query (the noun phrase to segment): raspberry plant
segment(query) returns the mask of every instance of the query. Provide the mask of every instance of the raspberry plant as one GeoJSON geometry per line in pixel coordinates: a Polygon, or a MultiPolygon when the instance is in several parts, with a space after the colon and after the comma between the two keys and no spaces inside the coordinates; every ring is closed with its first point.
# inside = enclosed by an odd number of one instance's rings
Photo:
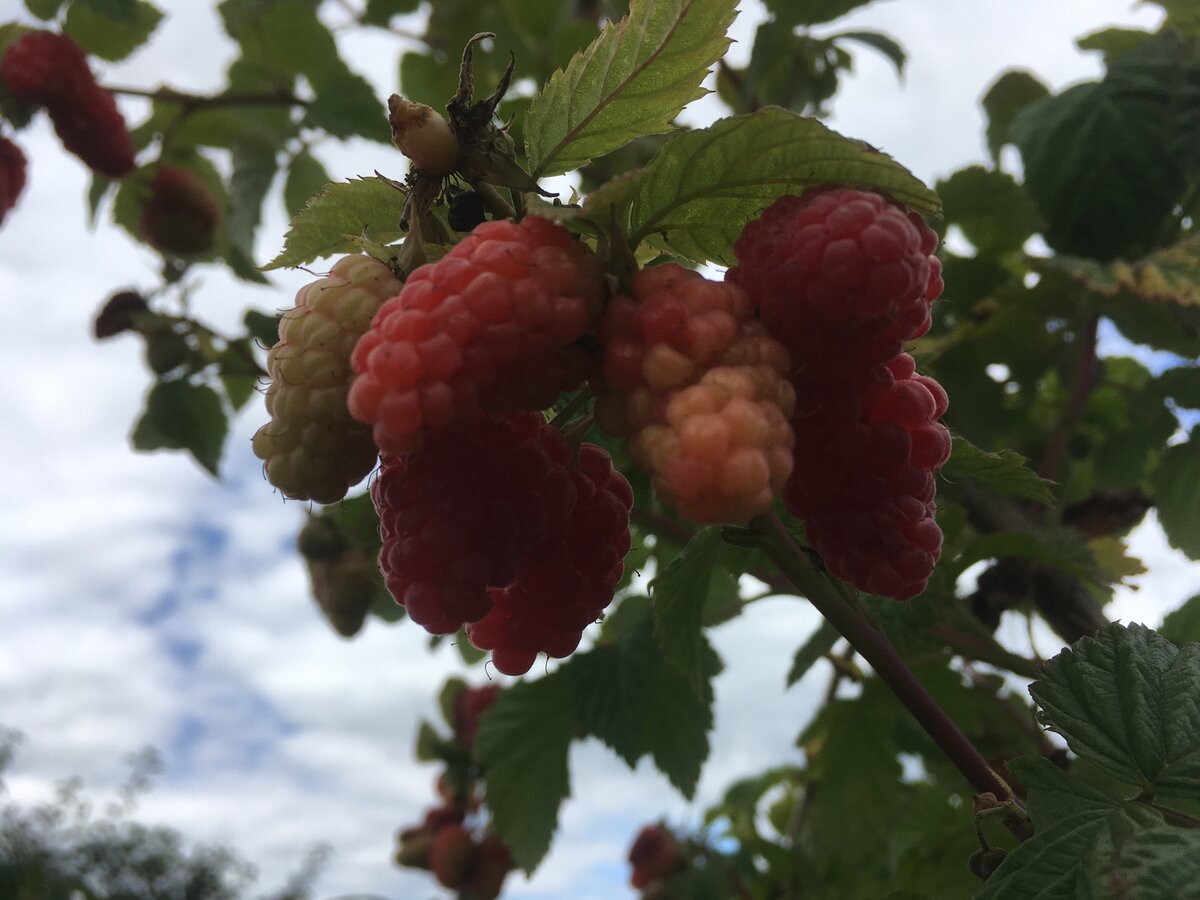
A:
{"type": "Polygon", "coordinates": [[[154,381],[132,439],[137,450],[186,449],[215,476],[229,419],[262,387],[268,416],[252,447],[283,496],[317,503],[298,539],[319,609],[342,637],[389,622],[456,641],[464,662],[522,678],[469,689],[454,679],[440,698],[451,737],[422,723],[417,757],[442,763],[437,804],[399,832],[396,858],[466,898],[498,896],[514,868],[532,873],[552,847],[573,741],[596,736],[632,767],[644,756],[691,798],[708,752],[715,675],[723,668],[705,633],[765,596],[794,595],[818,608],[827,624],[798,640],[788,687],[823,660],[833,665],[827,701],[799,733],[803,756],[731,786],[699,824],[655,822],[630,839],[631,885],[647,897],[1067,896],[1181,897],[1200,883],[1200,660],[1195,596],[1156,631],[1109,622],[1104,607],[1116,584],[1140,571],[1125,536],[1152,508],[1174,548],[1200,559],[1200,439],[1185,431],[1200,403],[1200,239],[1194,222],[1200,199],[1200,21],[1185,3],[1169,3],[1159,31],[1100,30],[1079,45],[1104,54],[1104,77],[1054,93],[1028,72],[1004,72],[985,94],[989,158],[928,187],[890,155],[821,124],[856,42],[904,67],[904,50],[879,32],[814,33],[858,4],[769,3],[744,69],[726,59],[735,0],[546,1],[533,16],[517,3],[224,1],[221,20],[241,53],[212,95],[108,85],[103,67],[150,39],[162,14],[151,3],[26,2],[33,18],[0,26],[0,223],[19,229],[22,187],[40,171],[20,150],[20,129],[44,110],[66,149],[94,171],[93,212],[109,200],[115,223],[162,254],[161,283],[115,291],[96,315],[96,338],[139,334],[154,381]],[[240,335],[217,334],[186,302],[205,267],[221,265],[251,283],[284,266],[324,271],[281,318],[249,309],[240,335]],[[424,49],[402,55],[399,92],[385,99],[341,58],[326,21],[382,29],[424,5],[424,49]],[[278,179],[293,219],[278,256],[262,266],[251,250],[262,207],[278,179]],[[996,629],[1003,615],[1042,619],[1065,644],[1049,662],[1004,644],[996,629]],[[319,136],[376,141],[374,172],[326,172],[315,148],[319,136]],[[677,123],[711,71],[729,115],[695,129],[677,123]],[[1173,355],[1162,369],[1098,350],[1103,330],[1173,355]],[[577,189],[554,195],[544,179],[565,173],[577,189]],[[921,761],[921,776],[902,778],[901,755],[921,761]],[[1000,155],[1011,144],[1022,162],[1019,179],[1000,155]]]}

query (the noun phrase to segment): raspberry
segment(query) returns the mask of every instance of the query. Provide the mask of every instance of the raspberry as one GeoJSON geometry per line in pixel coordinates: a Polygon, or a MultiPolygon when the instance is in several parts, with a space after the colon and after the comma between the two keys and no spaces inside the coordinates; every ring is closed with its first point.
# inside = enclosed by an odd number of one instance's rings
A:
{"type": "Polygon", "coordinates": [[[63,146],[98,173],[111,178],[120,178],[134,169],[135,153],[126,124],[111,93],[97,85],[82,49],[68,37],[43,31],[28,32],[8,47],[0,67],[0,74],[15,97],[26,101],[46,106],[63,146]]]}
{"type": "Polygon", "coordinates": [[[18,146],[6,138],[0,136],[0,224],[2,224],[7,215],[15,206],[26,185],[27,164],[25,156],[18,146]]]}
{"type": "Polygon", "coordinates": [[[481,900],[493,900],[500,895],[505,877],[515,867],[509,849],[497,835],[486,833],[479,844],[474,872],[466,884],[466,893],[481,900]]]}
{"type": "Polygon", "coordinates": [[[740,265],[727,271],[726,279],[742,286],[751,297],[770,333],[787,347],[807,379],[834,380],[876,365],[883,365],[899,353],[904,343],[925,333],[930,325],[929,305],[941,292],[940,265],[932,255],[937,243],[936,234],[914,213],[909,213],[875,193],[827,185],[807,191],[801,196],[783,196],[746,227],[734,247],[740,265]]]}
{"type": "Polygon", "coordinates": [[[673,263],[640,272],[634,277],[632,298],[618,296],[610,305],[598,331],[605,348],[602,375],[597,381],[597,421],[608,433],[628,436],[632,461],[653,474],[656,490],[684,516],[699,522],[744,522],[768,509],[790,472],[792,436],[788,420],[793,408],[793,392],[785,378],[791,360],[782,346],[765,334],[745,293],[735,285],[710,281],[673,263]]]}
{"type": "Polygon", "coordinates": [[[458,888],[466,883],[475,867],[477,852],[476,846],[469,831],[461,825],[448,825],[438,830],[428,848],[428,866],[441,885],[450,888],[458,888]]]}
{"type": "Polygon", "coordinates": [[[382,544],[379,561],[389,591],[406,609],[412,619],[434,634],[452,633],[466,623],[480,620],[493,608],[489,588],[511,584],[523,559],[558,533],[575,503],[577,487],[568,465],[569,451],[562,435],[537,413],[515,412],[502,417],[477,412],[471,419],[433,433],[422,450],[405,459],[385,457],[379,477],[372,486],[372,497],[379,515],[382,544]]]}
{"type": "Polygon", "coordinates": [[[671,832],[661,824],[653,824],[642,827],[629,850],[628,859],[633,869],[631,876],[631,886],[640,890],[652,882],[665,878],[684,867],[686,863],[671,832]]]}
{"type": "Polygon", "coordinates": [[[589,372],[589,356],[576,343],[598,318],[604,295],[599,259],[561,227],[541,218],[526,217],[519,223],[508,220],[482,223],[439,262],[416,269],[398,296],[386,303],[354,350],[352,364],[357,374],[348,400],[356,419],[372,425],[377,446],[385,455],[400,456],[418,451],[426,434],[465,418],[479,408],[497,412],[545,409],[563,392],[577,387],[589,372]]]}
{"type": "Polygon", "coordinates": [[[194,172],[181,167],[164,165],[157,169],[151,185],[151,196],[142,211],[139,221],[139,231],[148,243],[160,251],[183,257],[201,255],[211,250],[222,215],[221,204],[208,186],[194,172]]]}
{"type": "Polygon", "coordinates": [[[126,290],[117,293],[108,298],[95,319],[93,325],[94,336],[99,340],[108,339],[126,331],[136,330],[139,315],[149,313],[149,307],[144,297],[136,291],[126,290]]]}
{"type": "Polygon", "coordinates": [[[0,75],[13,95],[22,100],[40,105],[75,96],[81,88],[94,83],[84,51],[73,41],[65,36],[44,31],[30,31],[8,46],[0,65],[0,75]]]}
{"type": "Polygon", "coordinates": [[[272,381],[266,393],[267,411],[273,418],[253,436],[253,452],[263,461],[267,478],[287,497],[324,503],[337,502],[374,467],[377,455],[369,429],[350,418],[346,403],[352,349],[383,302],[402,287],[384,264],[368,256],[349,256],[338,261],[328,276],[299,290],[295,307],[284,314],[279,327],[280,340],[268,354],[268,368],[272,381]]]}
{"type": "Polygon", "coordinates": [[[497,683],[476,688],[463,688],[454,697],[454,730],[459,743],[468,750],[472,749],[479,724],[479,719],[495,700],[501,689],[497,683]]]}
{"type": "Polygon", "coordinates": [[[111,93],[93,83],[83,86],[74,94],[48,104],[47,108],[63,146],[99,174],[115,179],[123,177],[133,170],[135,163],[135,151],[125,122],[111,93]]]}
{"type": "Polygon", "coordinates": [[[610,603],[624,570],[623,559],[630,546],[629,515],[633,497],[629,482],[613,468],[609,454],[595,445],[581,445],[577,469],[571,474],[579,497],[566,523],[522,565],[511,586],[491,590],[492,607],[487,616],[467,627],[468,638],[476,647],[493,651],[492,661],[504,674],[521,675],[530,669],[539,651],[560,659],[576,649],[583,631],[610,603]]]}
{"type": "Polygon", "coordinates": [[[789,510],[806,520],[806,535],[832,574],[876,595],[907,599],[922,592],[940,553],[942,535],[934,519],[935,482],[931,471],[943,465],[950,452],[950,434],[937,420],[948,407],[945,392],[932,378],[916,375],[912,357],[902,354],[888,366],[873,369],[842,385],[808,385],[799,397],[796,428],[795,468],[784,493],[789,510]]]}

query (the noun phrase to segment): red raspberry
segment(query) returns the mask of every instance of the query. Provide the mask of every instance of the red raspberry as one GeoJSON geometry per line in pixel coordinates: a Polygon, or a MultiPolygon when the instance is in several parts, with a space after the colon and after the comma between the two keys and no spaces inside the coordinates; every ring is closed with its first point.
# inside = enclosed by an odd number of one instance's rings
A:
{"type": "Polygon", "coordinates": [[[937,420],[948,407],[945,393],[934,379],[916,375],[912,358],[904,353],[889,366],[874,369],[842,385],[809,385],[800,393],[796,423],[795,468],[784,493],[789,510],[806,520],[806,535],[834,575],[876,595],[907,599],[922,592],[940,553],[942,535],[934,519],[935,482],[931,471],[944,463],[950,453],[950,434],[937,420]]]}
{"type": "Polygon", "coordinates": [[[75,93],[48,103],[47,108],[63,146],[99,174],[116,179],[127,175],[135,167],[135,151],[125,122],[111,93],[93,83],[81,86],[75,93]]]}
{"type": "Polygon", "coordinates": [[[782,196],[744,230],[734,247],[740,265],[727,271],[727,279],[743,286],[754,302],[770,333],[784,344],[807,379],[834,380],[872,366],[885,364],[899,353],[904,343],[925,333],[930,325],[929,306],[941,291],[940,265],[932,255],[938,238],[917,214],[907,212],[879,194],[834,186],[812,188],[800,196],[782,196]]]}
{"type": "Polygon", "coordinates": [[[642,827],[629,850],[628,859],[633,868],[631,876],[631,886],[640,890],[654,881],[666,878],[686,865],[686,861],[681,854],[677,843],[671,832],[661,824],[653,824],[642,827]]]}
{"type": "Polygon", "coordinates": [[[563,392],[578,386],[589,371],[589,357],[576,343],[598,318],[603,300],[602,268],[595,255],[561,226],[535,216],[519,221],[484,222],[437,263],[417,268],[397,297],[385,304],[355,349],[352,363],[357,374],[348,403],[355,418],[372,425],[376,442],[382,453],[399,457],[417,451],[428,433],[465,418],[479,408],[498,412],[545,409],[563,392]]]}
{"type": "Polygon", "coordinates": [[[201,255],[212,249],[223,211],[220,202],[206,183],[190,170],[176,166],[163,165],[157,169],[151,185],[151,196],[142,211],[139,221],[139,231],[149,244],[163,252],[183,257],[201,255]]]}
{"type": "Polygon", "coordinates": [[[485,618],[467,626],[468,637],[477,648],[493,650],[492,662],[504,674],[521,675],[530,669],[539,651],[560,659],[575,651],[583,631],[610,603],[624,570],[622,561],[630,546],[629,515],[633,497],[629,482],[614,469],[606,451],[585,443],[579,450],[578,468],[572,474],[579,498],[565,526],[526,560],[510,587],[492,591],[493,608],[485,618]]]}
{"type": "Polygon", "coordinates": [[[15,206],[26,185],[27,166],[25,156],[18,146],[6,138],[0,136],[0,224],[2,224],[7,215],[15,206]]]}
{"type": "Polygon", "coordinates": [[[500,895],[505,877],[515,866],[508,848],[498,836],[489,833],[484,836],[479,845],[474,872],[465,887],[467,895],[484,900],[493,900],[500,895]]]}
{"type": "Polygon", "coordinates": [[[46,106],[59,137],[66,149],[77,156],[96,172],[111,178],[119,178],[129,173],[135,166],[135,152],[126,124],[111,93],[98,86],[82,49],[68,37],[43,31],[34,31],[26,34],[9,46],[0,65],[0,75],[18,99],[46,106]]]}
{"type": "Polygon", "coordinates": [[[65,36],[45,31],[32,31],[23,35],[8,47],[0,64],[0,75],[13,95],[19,99],[40,105],[75,96],[82,88],[94,83],[84,51],[72,40],[65,36]]]}
{"type": "Polygon", "coordinates": [[[605,348],[602,376],[597,381],[597,421],[608,433],[628,436],[631,456],[636,464],[653,474],[656,490],[684,516],[699,522],[744,522],[770,508],[774,496],[790,473],[792,436],[789,424],[794,395],[785,378],[791,359],[781,345],[766,335],[743,291],[733,284],[708,281],[698,274],[672,263],[636,273],[631,297],[616,297],[606,312],[598,333],[605,348]]]}
{"type": "Polygon", "coordinates": [[[369,429],[351,418],[346,404],[352,348],[368,327],[372,317],[386,299],[402,288],[386,265],[368,256],[346,256],[336,263],[328,276],[299,290],[295,307],[284,314],[279,326],[280,340],[268,353],[268,368],[272,381],[266,392],[266,407],[272,419],[253,436],[253,453],[263,461],[267,479],[288,497],[325,503],[337,502],[374,467],[378,456],[369,429]]]}
{"type": "Polygon", "coordinates": [[[458,888],[467,882],[475,868],[477,856],[477,848],[469,831],[461,825],[446,825],[435,834],[428,848],[428,866],[441,885],[450,888],[458,888]]]}
{"type": "Polygon", "coordinates": [[[479,719],[495,700],[501,689],[497,683],[474,688],[463,688],[454,697],[454,730],[459,743],[468,750],[472,749],[479,724],[479,719]]]}
{"type": "Polygon", "coordinates": [[[421,451],[405,459],[385,458],[380,475],[371,487],[383,542],[379,561],[388,589],[414,620],[433,634],[453,633],[465,623],[481,620],[493,606],[487,589],[510,585],[525,557],[558,533],[576,501],[576,485],[569,468],[569,450],[560,432],[547,424],[540,414],[516,412],[503,417],[478,412],[470,419],[432,433],[421,451]]]}

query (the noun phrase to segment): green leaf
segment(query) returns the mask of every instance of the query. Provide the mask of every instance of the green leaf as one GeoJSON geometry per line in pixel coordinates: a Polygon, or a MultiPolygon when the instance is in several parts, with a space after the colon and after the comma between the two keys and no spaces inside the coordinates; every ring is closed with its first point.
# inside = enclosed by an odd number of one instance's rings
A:
{"type": "Polygon", "coordinates": [[[1010,70],[1002,75],[987,91],[982,101],[988,119],[987,142],[994,161],[998,161],[1001,147],[1013,141],[1008,131],[1017,115],[1027,106],[1049,94],[1048,88],[1031,73],[1021,70],[1010,70]]]}
{"type": "Polygon", "coordinates": [[[589,734],[601,740],[632,768],[647,751],[645,734],[649,701],[648,686],[651,680],[651,670],[656,670],[658,665],[651,655],[653,645],[642,648],[647,652],[631,653],[624,641],[602,645],[589,652],[575,656],[562,669],[571,686],[574,708],[583,729],[589,734]]]}
{"type": "Polygon", "coordinates": [[[147,41],[163,17],[162,12],[145,0],[125,0],[121,3],[110,0],[73,0],[68,10],[63,31],[89,53],[109,61],[122,60],[147,41]]]}
{"type": "Polygon", "coordinates": [[[657,766],[687,799],[692,798],[709,750],[708,734],[713,725],[712,712],[713,696],[710,679],[721,669],[720,660],[705,642],[702,646],[701,673],[703,680],[698,694],[693,683],[672,666],[660,664],[658,675],[649,690],[647,717],[649,723],[648,748],[657,766]]]}
{"type": "Polygon", "coordinates": [[[1026,188],[1048,225],[1043,234],[1050,245],[1061,252],[1106,260],[1148,243],[1187,185],[1184,171],[1200,120],[1195,85],[1200,79],[1200,67],[1178,35],[1167,31],[1114,63],[1103,81],[1080,84],[1026,107],[1012,125],[1012,135],[1023,156],[1026,188]]]}
{"type": "Polygon", "coordinates": [[[343,138],[359,136],[390,145],[391,140],[386,108],[369,83],[360,75],[347,71],[326,81],[305,111],[304,126],[312,128],[322,129],[334,137],[343,138]]]}
{"type": "Polygon", "coordinates": [[[1200,477],[1200,429],[1194,429],[1190,440],[1167,448],[1152,478],[1152,491],[1158,511],[1159,520],[1171,546],[1183,552],[1191,559],[1200,559],[1200,477]]]}
{"type": "Polygon", "coordinates": [[[883,191],[922,215],[935,215],[940,208],[936,195],[893,159],[864,143],[842,137],[816,121],[773,106],[747,115],[726,118],[707,128],[677,135],[668,140],[652,161],[622,189],[632,188],[628,227],[633,243],[649,238],[654,245],[694,261],[709,261],[730,266],[735,263],[732,246],[746,224],[781,195],[802,193],[805,188],[827,182],[883,191]]]}
{"type": "Polygon", "coordinates": [[[1010,175],[975,165],[958,171],[947,180],[937,183],[936,189],[942,201],[947,222],[958,224],[966,237],[982,255],[998,255],[1019,249],[1041,226],[1040,216],[1022,187],[1010,175]]]}
{"type": "Polygon", "coordinates": [[[1194,642],[1200,642],[1200,594],[1196,594],[1166,616],[1159,630],[1160,634],[1178,645],[1194,642]]]}
{"type": "Polygon", "coordinates": [[[1151,32],[1139,29],[1114,27],[1100,30],[1077,39],[1076,44],[1081,50],[1102,52],[1106,66],[1110,65],[1116,60],[1138,49],[1153,36],[1151,32]]]}
{"type": "Polygon", "coordinates": [[[1200,34],[1200,10],[1192,0],[1150,0],[1156,5],[1167,11],[1167,17],[1164,27],[1178,29],[1186,34],[1192,35],[1200,34]]]}
{"type": "Polygon", "coordinates": [[[1190,644],[1181,648],[1144,626],[1113,624],[1060,653],[1045,665],[1042,677],[1031,685],[1030,692],[1052,726],[1066,740],[1071,750],[1123,781],[1155,793],[1187,797],[1200,791],[1200,645],[1190,644]]]}
{"type": "Polygon", "coordinates": [[[593,43],[571,60],[566,69],[555,72],[531,104],[524,125],[527,155],[534,178],[566,172],[620,147],[639,136],[669,131],[673,117],[688,103],[706,93],[701,86],[710,66],[724,55],[731,41],[725,34],[735,15],[735,0],[632,0],[629,14],[614,26],[606,27],[593,43]]]}
{"type": "Polygon", "coordinates": [[[907,58],[905,51],[899,43],[889,36],[880,32],[868,31],[848,31],[831,36],[833,40],[849,40],[863,44],[879,52],[893,64],[899,77],[903,76],[907,58]]]}
{"type": "Polygon", "coordinates": [[[767,0],[766,6],[777,20],[789,26],[820,24],[840,17],[860,7],[868,5],[873,0],[767,0]]]}
{"type": "Polygon", "coordinates": [[[649,585],[654,606],[655,636],[665,658],[682,673],[689,684],[699,690],[701,682],[701,666],[703,639],[701,625],[705,608],[710,602],[738,597],[737,575],[725,567],[724,545],[719,527],[709,527],[697,533],[677,556],[649,585]]]}
{"type": "Polygon", "coordinates": [[[1028,811],[1036,828],[1048,827],[1061,820],[1086,813],[1101,817],[1120,807],[1121,801],[1069,774],[1044,757],[1024,757],[1010,761],[1009,770],[1024,783],[1028,791],[1028,811]]]}
{"type": "Polygon", "coordinates": [[[365,11],[362,16],[362,23],[372,25],[387,26],[392,17],[414,11],[420,6],[420,0],[368,0],[365,11]]]}
{"type": "Polygon", "coordinates": [[[404,235],[399,225],[405,201],[405,195],[384,178],[370,177],[328,184],[320,193],[310,199],[304,209],[294,217],[286,237],[283,251],[263,269],[297,267],[319,258],[354,251],[354,239],[364,235],[383,244],[394,242],[404,235]]]}
{"type": "Polygon", "coordinates": [[[314,197],[330,180],[327,171],[321,162],[305,150],[293,158],[286,177],[283,194],[285,206],[290,216],[294,217],[303,210],[310,198],[314,197]]]}
{"type": "Polygon", "coordinates": [[[517,865],[530,873],[547,853],[557,822],[559,805],[569,794],[568,748],[576,726],[568,680],[559,671],[535,682],[520,682],[505,689],[481,719],[474,750],[486,773],[486,800],[494,826],[511,851],[517,865]]]}
{"type": "Polygon", "coordinates": [[[1163,371],[1156,380],[1158,388],[1162,393],[1170,397],[1178,406],[1190,409],[1200,409],[1200,365],[1181,365],[1163,371]]]}
{"type": "Polygon", "coordinates": [[[274,179],[278,167],[274,147],[258,142],[244,141],[233,147],[232,159],[233,167],[229,189],[229,206],[225,224],[231,242],[248,258],[252,258],[255,234],[260,221],[263,201],[274,179]]]}
{"type": "Polygon", "coordinates": [[[135,449],[144,451],[164,448],[188,450],[203,467],[215,476],[228,426],[219,396],[209,386],[193,385],[183,379],[157,383],[148,395],[145,410],[132,435],[132,442],[135,449]]]}
{"type": "Polygon", "coordinates": [[[66,0],[25,0],[25,5],[31,14],[44,21],[48,21],[54,18],[66,0]]]}
{"type": "Polygon", "coordinates": [[[839,632],[827,620],[823,620],[819,626],[802,646],[798,649],[786,679],[786,686],[790,687],[802,678],[815,663],[830,652],[841,636],[839,632]]]}
{"type": "Polygon", "coordinates": [[[279,339],[279,324],[281,315],[270,315],[251,309],[246,311],[243,321],[249,335],[262,347],[268,349],[273,346],[279,339]]]}
{"type": "Polygon", "coordinates": [[[1056,530],[1044,529],[1035,533],[998,531],[979,536],[970,542],[953,562],[960,572],[976,562],[992,558],[1009,557],[1027,559],[1060,569],[1081,581],[1099,584],[1099,573],[1087,544],[1080,540],[1077,533],[1064,529],[1056,530]]]}
{"type": "Polygon", "coordinates": [[[987,452],[972,444],[960,435],[954,434],[951,456],[941,471],[942,476],[952,481],[967,480],[977,483],[1000,495],[1030,500],[1047,505],[1052,505],[1055,499],[1048,483],[1027,467],[1028,460],[1014,451],[1005,449],[995,453],[987,452]]]}
{"type": "Polygon", "coordinates": [[[1114,875],[1119,874],[1120,881],[1110,876],[1109,882],[1128,885],[1128,896],[1135,896],[1142,900],[1174,900],[1195,891],[1200,882],[1200,830],[1163,826],[1136,832],[1132,839],[1120,847],[1119,858],[1109,865],[1114,875]]]}
{"type": "Polygon", "coordinates": [[[1082,813],[1038,830],[1037,834],[1014,849],[975,896],[974,900],[1004,900],[1017,897],[1027,900],[1080,900],[1104,895],[1095,892],[1086,871],[1089,860],[1108,844],[1106,821],[1088,813],[1082,813]]]}

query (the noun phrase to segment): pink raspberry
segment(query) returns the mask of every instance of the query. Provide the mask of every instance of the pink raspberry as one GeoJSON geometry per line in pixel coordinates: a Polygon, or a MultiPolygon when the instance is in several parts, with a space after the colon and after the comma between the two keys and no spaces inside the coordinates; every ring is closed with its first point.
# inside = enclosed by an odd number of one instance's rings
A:
{"type": "Polygon", "coordinates": [[[598,319],[605,294],[600,263],[593,253],[558,224],[532,216],[520,220],[482,223],[439,262],[416,269],[400,294],[380,309],[370,329],[355,349],[352,366],[358,375],[350,392],[350,409],[356,418],[373,426],[375,440],[382,453],[399,457],[417,451],[427,435],[469,416],[478,408],[497,412],[548,408],[562,391],[576,388],[588,374],[590,358],[577,342],[598,319]]]}

